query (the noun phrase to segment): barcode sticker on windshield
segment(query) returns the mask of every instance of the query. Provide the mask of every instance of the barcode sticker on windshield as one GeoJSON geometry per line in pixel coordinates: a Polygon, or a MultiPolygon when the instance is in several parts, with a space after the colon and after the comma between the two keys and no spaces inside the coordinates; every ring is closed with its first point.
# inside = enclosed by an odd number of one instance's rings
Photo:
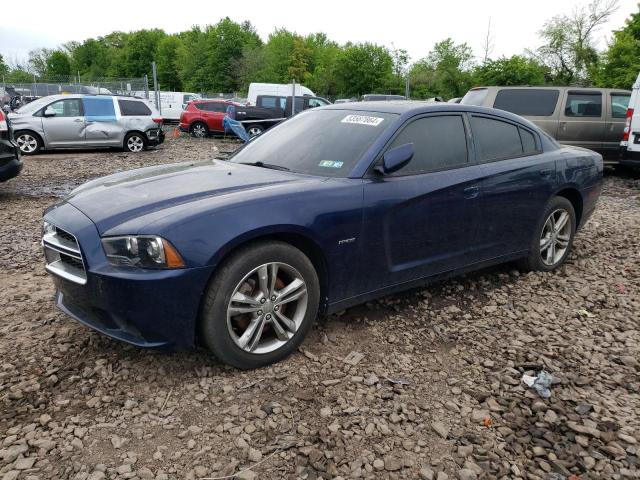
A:
{"type": "Polygon", "coordinates": [[[370,116],[360,115],[348,115],[342,119],[340,123],[346,123],[366,125],[373,126],[377,126],[385,119],[383,118],[370,116]]]}

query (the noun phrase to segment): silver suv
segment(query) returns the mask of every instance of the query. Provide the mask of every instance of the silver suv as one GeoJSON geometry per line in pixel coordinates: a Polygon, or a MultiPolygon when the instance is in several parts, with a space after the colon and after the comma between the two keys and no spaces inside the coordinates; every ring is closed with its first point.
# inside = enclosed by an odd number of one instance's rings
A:
{"type": "Polygon", "coordinates": [[[22,107],[10,116],[14,137],[22,153],[26,155],[34,154],[43,149],[82,147],[119,147],[131,152],[139,152],[150,146],[154,146],[163,143],[162,120],[157,111],[142,99],[123,96],[75,94],[77,95],[56,95],[40,98],[22,107]]]}

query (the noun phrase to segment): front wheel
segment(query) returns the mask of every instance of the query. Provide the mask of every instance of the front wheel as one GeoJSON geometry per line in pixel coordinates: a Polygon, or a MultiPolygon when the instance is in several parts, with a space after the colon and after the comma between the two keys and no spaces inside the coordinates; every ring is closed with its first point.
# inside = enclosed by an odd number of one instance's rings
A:
{"type": "Polygon", "coordinates": [[[211,283],[206,294],[200,328],[200,336],[205,346],[224,362],[242,369],[257,368],[271,364],[287,356],[301,344],[317,315],[320,293],[318,276],[311,262],[301,251],[290,245],[282,242],[268,242],[243,249],[223,264],[211,283]]]}
{"type": "Polygon", "coordinates": [[[17,144],[22,154],[27,155],[33,155],[39,152],[42,147],[42,141],[38,135],[29,131],[21,131],[16,133],[14,137],[17,144]]]}
{"type": "Polygon", "coordinates": [[[528,257],[522,261],[522,265],[526,270],[547,271],[554,270],[563,264],[570,251],[576,231],[576,219],[574,207],[568,199],[556,196],[552,198],[547,204],[531,243],[528,257]]]}
{"type": "Polygon", "coordinates": [[[135,132],[134,133],[130,133],[125,137],[124,144],[124,149],[129,152],[136,153],[143,151],[147,146],[147,142],[145,136],[139,133],[135,132]]]}
{"type": "Polygon", "coordinates": [[[264,132],[264,128],[262,125],[258,124],[254,124],[250,126],[246,129],[248,136],[250,137],[254,137],[260,135],[264,132]]]}
{"type": "Polygon", "coordinates": [[[201,122],[196,122],[190,126],[190,134],[194,137],[199,138],[203,138],[209,135],[209,131],[207,125],[201,122]]]}

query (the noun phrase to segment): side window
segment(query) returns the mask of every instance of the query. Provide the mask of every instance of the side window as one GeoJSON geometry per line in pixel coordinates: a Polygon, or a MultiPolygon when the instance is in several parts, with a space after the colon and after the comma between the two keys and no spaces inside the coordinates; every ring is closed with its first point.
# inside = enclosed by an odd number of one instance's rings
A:
{"type": "Polygon", "coordinates": [[[280,106],[278,107],[284,110],[286,109],[287,99],[287,97],[278,97],[280,106]]]}
{"type": "Polygon", "coordinates": [[[502,89],[497,93],[493,107],[520,115],[527,116],[549,116],[554,113],[559,95],[559,90],[551,89],[526,89],[502,89]]]}
{"type": "Polygon", "coordinates": [[[84,112],[87,119],[91,121],[102,122],[116,121],[113,99],[110,97],[97,97],[87,97],[83,98],[84,112]]]}
{"type": "Polygon", "coordinates": [[[522,145],[524,155],[534,153],[540,150],[536,145],[535,137],[533,133],[528,130],[521,128],[518,129],[520,134],[522,145]]]}
{"type": "Polygon", "coordinates": [[[468,162],[468,156],[465,129],[462,117],[458,115],[446,115],[421,118],[412,122],[402,130],[398,136],[394,139],[388,149],[400,146],[409,143],[413,143],[415,152],[412,160],[403,168],[394,174],[400,176],[462,166],[468,162]]]}
{"type": "Polygon", "coordinates": [[[622,94],[612,93],[611,95],[612,117],[617,118],[626,118],[626,114],[630,99],[630,94],[622,94]]]}
{"type": "Polygon", "coordinates": [[[602,94],[598,92],[588,93],[570,91],[568,94],[565,109],[565,116],[572,117],[601,117],[602,113],[602,94]]]}
{"type": "Polygon", "coordinates": [[[65,99],[53,103],[46,107],[46,109],[51,109],[56,113],[56,117],[75,117],[82,116],[82,112],[81,103],[80,99],[65,99]]]}
{"type": "Polygon", "coordinates": [[[308,100],[308,107],[311,108],[320,107],[328,104],[320,99],[312,98],[308,100]]]}
{"type": "Polygon", "coordinates": [[[120,112],[122,116],[146,116],[151,115],[151,111],[147,105],[140,101],[132,100],[127,100],[119,99],[118,101],[120,112]]]}
{"type": "Polygon", "coordinates": [[[519,156],[523,154],[523,149],[518,127],[514,125],[500,120],[484,117],[472,116],[471,120],[471,124],[479,155],[481,161],[488,161],[519,156]]]}
{"type": "Polygon", "coordinates": [[[222,102],[215,102],[210,104],[210,111],[221,113],[222,113],[226,112],[227,108],[227,104],[222,102]]]}
{"type": "Polygon", "coordinates": [[[276,106],[276,97],[270,96],[263,96],[261,99],[261,106],[267,108],[275,108],[276,106]]]}

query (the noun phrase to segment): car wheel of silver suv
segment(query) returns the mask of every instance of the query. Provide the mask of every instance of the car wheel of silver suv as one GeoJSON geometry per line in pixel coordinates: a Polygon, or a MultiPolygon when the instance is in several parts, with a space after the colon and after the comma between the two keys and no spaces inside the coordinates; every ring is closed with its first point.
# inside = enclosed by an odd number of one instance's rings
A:
{"type": "Polygon", "coordinates": [[[124,144],[124,149],[129,152],[136,153],[140,152],[146,149],[147,144],[146,139],[142,134],[134,132],[129,134],[125,137],[124,144]]]}

